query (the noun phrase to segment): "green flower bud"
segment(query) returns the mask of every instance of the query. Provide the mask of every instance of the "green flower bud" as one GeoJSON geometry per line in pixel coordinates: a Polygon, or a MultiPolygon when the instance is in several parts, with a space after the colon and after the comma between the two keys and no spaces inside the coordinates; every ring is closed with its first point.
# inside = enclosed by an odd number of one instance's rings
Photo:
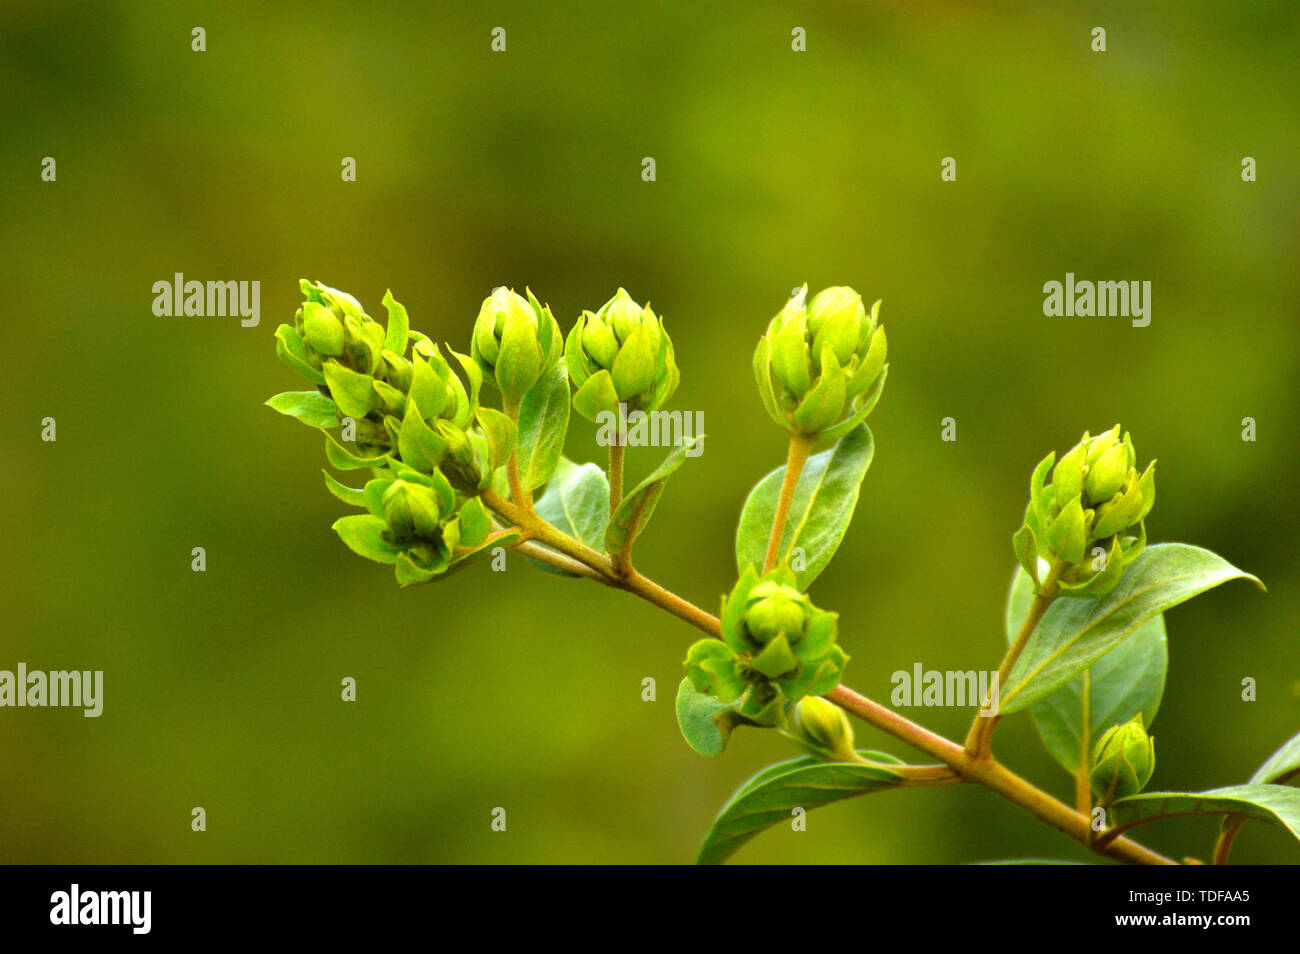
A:
{"type": "Polygon", "coordinates": [[[350,370],[369,375],[378,370],[385,333],[383,326],[371,319],[353,296],[319,283],[305,280],[299,282],[305,299],[295,314],[294,328],[301,340],[306,354],[306,363],[319,370],[326,358],[333,359],[350,370]]]}
{"type": "Polygon", "coordinates": [[[765,406],[775,421],[794,435],[837,438],[857,426],[866,417],[880,396],[886,373],[887,340],[878,320],[879,301],[868,314],[857,291],[842,285],[825,289],[806,304],[807,285],[800,287],[769,325],[754,355],[754,371],[765,406]]]}
{"type": "Polygon", "coordinates": [[[596,312],[584,311],[565,341],[564,355],[570,378],[576,388],[572,406],[593,423],[601,413],[617,414],[621,403],[630,411],[650,412],[661,408],[676,389],[680,377],[675,361],[673,346],[660,318],[647,303],[644,308],[636,303],[622,287],[596,312]]]}
{"type": "Polygon", "coordinates": [[[812,606],[811,601],[795,587],[782,585],[770,580],[756,585],[748,597],[744,620],[745,629],[757,644],[766,645],[778,636],[784,635],[791,644],[801,639],[806,629],[812,606]]]}
{"type": "Polygon", "coordinates": [[[802,742],[812,748],[829,753],[841,761],[858,761],[853,728],[845,712],[839,707],[819,696],[809,695],[799,700],[793,711],[793,724],[795,732],[802,742]]]}
{"type": "Polygon", "coordinates": [[[507,405],[516,403],[559,362],[563,352],[560,330],[548,307],[542,306],[528,289],[526,299],[503,287],[498,287],[483,303],[472,335],[471,356],[485,377],[499,388],[507,405]]]}
{"type": "Polygon", "coordinates": [[[1080,441],[1053,466],[1054,454],[1040,462],[1031,481],[1031,498],[1022,528],[1013,539],[1017,559],[1039,586],[1038,559],[1058,567],[1060,595],[1089,598],[1106,593],[1118,582],[1124,567],[1139,555],[1146,543],[1144,521],[1154,502],[1154,461],[1140,475],[1136,468],[1137,456],[1129,434],[1121,437],[1119,425],[1094,438],[1086,431],[1080,441]]]}
{"type": "Polygon", "coordinates": [[[1155,762],[1154,739],[1145,732],[1140,714],[1126,724],[1114,726],[1101,736],[1094,750],[1090,781],[1093,793],[1101,804],[1108,804],[1117,799],[1137,794],[1143,790],[1153,774],[1155,762]]]}
{"type": "Polygon", "coordinates": [[[836,644],[837,616],[816,608],[805,594],[797,590],[795,575],[783,565],[762,577],[749,566],[724,602],[721,620],[723,640],[708,640],[695,644],[687,658],[687,673],[698,691],[714,693],[724,702],[737,702],[737,713],[758,724],[775,725],[783,720],[784,706],[807,696],[828,692],[838,684],[848,657],[836,644]]]}
{"type": "Polygon", "coordinates": [[[382,516],[389,528],[390,542],[399,543],[417,539],[437,539],[439,531],[439,523],[441,515],[437,498],[432,490],[421,485],[402,480],[393,480],[383,494],[381,500],[382,516]]]}

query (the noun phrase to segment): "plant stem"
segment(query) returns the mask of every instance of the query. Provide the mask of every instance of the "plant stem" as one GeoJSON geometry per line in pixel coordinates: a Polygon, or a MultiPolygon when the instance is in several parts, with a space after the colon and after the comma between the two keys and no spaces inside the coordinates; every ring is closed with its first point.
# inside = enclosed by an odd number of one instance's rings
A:
{"type": "Polygon", "coordinates": [[[1076,810],[1086,815],[1091,813],[1092,805],[1091,801],[1090,764],[1091,741],[1090,736],[1090,670],[1085,669],[1082,674],[1080,752],[1080,763],[1075,772],[1076,810]]]}
{"type": "Polygon", "coordinates": [[[800,477],[815,440],[809,436],[792,434],[790,440],[784,479],[782,485],[764,562],[763,573],[767,572],[774,568],[779,558],[781,544],[790,509],[800,477]]]}
{"type": "MultiPolygon", "coordinates": [[[[517,448],[512,449],[507,465],[507,475],[512,499],[527,512],[533,513],[533,503],[531,493],[523,487],[519,471],[517,448]]],[[[518,428],[519,408],[519,401],[504,401],[503,406],[505,414],[516,424],[516,433],[518,428]]]]}
{"type": "Polygon", "coordinates": [[[619,426],[616,430],[613,441],[609,447],[609,463],[608,476],[610,488],[610,516],[614,514],[622,500],[623,495],[625,447],[622,440],[623,404],[619,405],[619,426]]]}
{"type": "MultiPolygon", "coordinates": [[[[1013,643],[1004,656],[997,674],[997,685],[1000,692],[1016,662],[1036,627],[1056,597],[1059,588],[1058,581],[1063,565],[1057,562],[1050,569],[1042,584],[1042,593],[1035,597],[1026,619],[1013,643]]],[[[993,732],[1001,716],[996,713],[985,716],[978,712],[974,718],[966,739],[966,750],[974,757],[991,758],[990,742],[993,732]]]]}
{"type": "Polygon", "coordinates": [[[916,724],[887,708],[841,685],[825,696],[854,715],[945,763],[964,779],[982,785],[1028,811],[1036,817],[1096,851],[1127,862],[1141,864],[1176,864],[1172,860],[1126,838],[1117,838],[1101,846],[1092,845],[1091,818],[1074,811],[991,758],[976,758],[963,747],[916,724]]]}
{"type": "MultiPolygon", "coordinates": [[[[986,787],[1097,852],[1126,862],[1142,864],[1173,864],[1177,863],[1125,837],[1114,837],[1102,844],[1093,844],[1090,817],[1077,812],[1014,773],[987,755],[977,758],[963,747],[842,685],[826,694],[826,698],[872,725],[944,763],[957,777],[986,787]]],[[[539,517],[487,490],[479,495],[488,506],[531,538],[588,567],[601,583],[633,593],[717,639],[722,632],[719,619],[635,571],[625,577],[618,577],[609,558],[561,531],[539,517]]],[[[934,767],[917,767],[927,769],[925,781],[937,784],[952,781],[934,767]]]]}
{"type": "Polygon", "coordinates": [[[1244,818],[1240,818],[1220,830],[1216,839],[1212,856],[1212,865],[1222,865],[1226,864],[1234,840],[1238,832],[1244,823],[1244,818]]]}

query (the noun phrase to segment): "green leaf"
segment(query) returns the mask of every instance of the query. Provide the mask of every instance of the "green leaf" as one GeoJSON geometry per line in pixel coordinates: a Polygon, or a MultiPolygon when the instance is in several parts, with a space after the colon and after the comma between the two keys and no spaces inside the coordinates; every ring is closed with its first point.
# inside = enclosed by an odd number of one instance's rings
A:
{"type": "Polygon", "coordinates": [[[282,362],[314,384],[324,385],[326,380],[323,374],[308,363],[305,348],[300,336],[293,326],[281,323],[275,332],[277,355],[282,362]]]}
{"type": "Polygon", "coordinates": [[[1217,814],[1229,814],[1248,817],[1278,825],[1300,840],[1300,790],[1283,785],[1250,784],[1216,789],[1198,793],[1178,792],[1148,792],[1117,800],[1109,809],[1109,827],[1126,827],[1137,821],[1153,820],[1171,816],[1217,814]]]}
{"type": "Polygon", "coordinates": [[[357,372],[331,359],[324,366],[323,371],[332,395],[339,408],[344,414],[357,418],[363,417],[380,405],[374,389],[374,379],[368,375],[357,372]]]}
{"type": "Polygon", "coordinates": [[[1285,743],[1267,759],[1251,777],[1250,784],[1264,784],[1280,782],[1300,772],[1300,732],[1285,743]]]}
{"type": "MultiPolygon", "coordinates": [[[[592,463],[577,465],[565,457],[561,457],[544,493],[534,506],[538,515],[569,535],[599,551],[603,546],[609,519],[609,487],[607,479],[600,467],[592,463]]],[[[539,561],[531,561],[539,568],[565,576],[574,575],[539,561]]]]}
{"type": "MultiPolygon", "coordinates": [[[[874,452],[872,433],[864,423],[846,435],[831,448],[809,458],[800,476],[791,505],[779,552],[781,559],[787,559],[795,547],[803,549],[804,570],[796,570],[797,586],[805,590],[829,564],[850,524],[859,495],[860,485],[871,463],[874,452]]],[[[736,538],[736,558],[738,570],[750,564],[762,567],[786,469],[783,465],[770,473],[753,488],[742,510],[736,538]]]]}
{"type": "Polygon", "coordinates": [[[354,470],[372,468],[381,468],[387,465],[389,459],[387,455],[375,457],[365,457],[352,453],[335,440],[332,435],[326,434],[326,457],[330,465],[340,470],[354,470]]]}
{"type": "Polygon", "coordinates": [[[337,406],[330,397],[316,390],[283,392],[272,397],[264,403],[280,413],[297,419],[308,426],[316,428],[333,428],[339,423],[337,406]]]}
{"type": "Polygon", "coordinates": [[[550,480],[561,458],[569,420],[570,398],[567,369],[561,361],[550,373],[542,377],[523,398],[519,407],[517,451],[520,477],[525,489],[533,490],[550,480]]]}
{"type": "Polygon", "coordinates": [[[725,805],[706,834],[697,857],[697,864],[719,864],[758,833],[774,825],[791,820],[793,808],[808,810],[859,795],[894,787],[902,781],[902,777],[886,766],[903,764],[891,755],[863,750],[860,755],[876,764],[826,762],[813,757],[805,757],[777,764],[761,771],[744,784],[725,805]]]}
{"type": "Polygon", "coordinates": [[[336,479],[327,471],[322,470],[327,488],[337,498],[350,505],[360,507],[366,507],[363,489],[348,487],[336,479]]]}
{"type": "Polygon", "coordinates": [[[675,704],[677,720],[681,732],[688,745],[699,754],[710,757],[720,755],[725,749],[730,733],[734,727],[747,721],[735,711],[734,703],[724,703],[715,696],[698,692],[689,678],[684,678],[679,686],[675,704]]]}
{"type": "Polygon", "coordinates": [[[393,298],[391,290],[387,290],[383,299],[383,303],[388,313],[388,318],[384,348],[400,356],[404,355],[409,337],[409,319],[405,307],[393,298]]]}
{"type": "Polygon", "coordinates": [[[661,465],[633,489],[621,502],[612,517],[605,535],[605,542],[608,553],[617,553],[630,546],[648,523],[658,502],[664,491],[668,478],[686,461],[687,451],[704,438],[702,434],[690,441],[686,441],[674,448],[661,465]]]}
{"type": "Polygon", "coordinates": [[[1184,544],[1164,544],[1147,547],[1126,569],[1118,585],[1107,594],[1090,599],[1058,598],[1048,609],[1013,668],[1001,692],[1000,711],[1007,715],[1033,704],[1058,689],[1118,645],[1152,617],[1229,580],[1241,578],[1259,583],[1257,578],[1238,569],[1210,551],[1184,544]]]}
{"type": "Polygon", "coordinates": [[[345,516],[331,525],[347,546],[359,555],[376,562],[387,564],[395,564],[401,554],[400,550],[388,544],[383,538],[382,534],[387,528],[385,523],[381,518],[368,514],[345,516]]]}
{"type": "MultiPolygon", "coordinates": [[[[1126,723],[1141,712],[1144,726],[1149,727],[1158,710],[1166,681],[1168,655],[1163,614],[1157,614],[1085,671],[1031,707],[1031,715],[1046,748],[1070,775],[1076,773],[1085,759],[1090,760],[1094,742],[1109,726],[1126,723]],[[1086,706],[1089,718],[1085,728],[1083,715],[1086,706]]],[[[1014,642],[1034,600],[1034,585],[1026,571],[1017,567],[1006,610],[1006,628],[1008,643],[1014,642]]]]}

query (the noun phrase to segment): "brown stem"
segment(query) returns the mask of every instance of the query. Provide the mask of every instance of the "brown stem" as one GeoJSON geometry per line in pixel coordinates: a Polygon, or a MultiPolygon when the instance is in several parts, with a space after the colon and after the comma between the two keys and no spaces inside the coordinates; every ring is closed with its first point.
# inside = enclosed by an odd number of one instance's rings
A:
{"type": "Polygon", "coordinates": [[[790,509],[800,476],[813,446],[814,439],[808,436],[791,434],[784,479],[781,488],[764,562],[763,573],[770,571],[778,562],[781,544],[790,509]]]}

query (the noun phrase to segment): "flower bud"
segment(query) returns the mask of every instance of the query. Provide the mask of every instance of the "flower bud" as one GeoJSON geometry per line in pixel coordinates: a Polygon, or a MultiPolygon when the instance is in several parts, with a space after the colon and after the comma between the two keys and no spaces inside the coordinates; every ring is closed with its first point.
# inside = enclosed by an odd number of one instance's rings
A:
{"type": "Polygon", "coordinates": [[[775,421],[795,435],[836,438],[853,429],[866,417],[879,398],[887,371],[885,363],[887,344],[884,329],[878,324],[879,301],[868,314],[857,291],[844,286],[826,288],[806,304],[807,285],[801,287],[769,325],[754,355],[754,371],[765,406],[775,421]]]}
{"type": "Polygon", "coordinates": [[[471,355],[487,379],[499,387],[507,404],[517,404],[532,387],[559,362],[563,351],[560,330],[548,307],[542,306],[528,290],[526,299],[503,287],[498,287],[483,303],[472,334],[471,355]]]}
{"type": "Polygon", "coordinates": [[[834,704],[819,696],[809,695],[799,700],[793,711],[794,728],[801,741],[813,748],[822,750],[831,754],[841,761],[856,761],[857,757],[854,742],[854,730],[845,712],[834,704]]]}
{"type": "Polygon", "coordinates": [[[1153,773],[1155,761],[1153,738],[1145,731],[1140,713],[1130,722],[1112,727],[1099,739],[1094,751],[1090,782],[1093,793],[1102,804],[1108,804],[1114,800],[1137,794],[1145,788],[1153,773]]]}
{"type": "Polygon", "coordinates": [[[565,341],[565,361],[575,390],[573,407],[594,423],[602,413],[617,414],[621,403],[630,411],[650,412],[661,408],[675,390],[679,381],[673,346],[661,320],[647,303],[644,308],[636,303],[622,287],[596,312],[584,311],[565,341]]]}
{"type": "Polygon", "coordinates": [[[748,596],[744,620],[745,626],[751,637],[760,645],[766,645],[778,636],[784,635],[791,644],[801,639],[807,626],[811,603],[806,596],[794,587],[781,585],[773,581],[766,581],[755,586],[748,596]]]}
{"type": "Polygon", "coordinates": [[[721,617],[722,641],[704,640],[692,647],[687,659],[687,673],[698,691],[712,693],[725,702],[737,701],[737,713],[761,725],[775,725],[781,722],[784,704],[830,691],[838,684],[848,657],[836,643],[837,615],[818,609],[797,589],[794,573],[783,565],[761,577],[752,566],[747,568],[724,603],[721,617]]]}
{"type": "Polygon", "coordinates": [[[1119,425],[1096,437],[1087,434],[1053,466],[1054,455],[1050,455],[1037,466],[1031,484],[1031,498],[1022,527],[1013,540],[1018,559],[1038,585],[1038,558],[1060,567],[1058,577],[1061,596],[1086,597],[1100,596],[1117,584],[1124,567],[1139,555],[1146,541],[1144,520],[1154,503],[1154,461],[1140,475],[1136,468],[1137,456],[1129,434],[1121,439],[1119,425]]]}
{"type": "Polygon", "coordinates": [[[398,543],[415,539],[433,539],[437,537],[441,515],[437,498],[433,491],[421,485],[402,480],[393,480],[381,497],[382,516],[388,526],[392,543],[398,543]]]}

